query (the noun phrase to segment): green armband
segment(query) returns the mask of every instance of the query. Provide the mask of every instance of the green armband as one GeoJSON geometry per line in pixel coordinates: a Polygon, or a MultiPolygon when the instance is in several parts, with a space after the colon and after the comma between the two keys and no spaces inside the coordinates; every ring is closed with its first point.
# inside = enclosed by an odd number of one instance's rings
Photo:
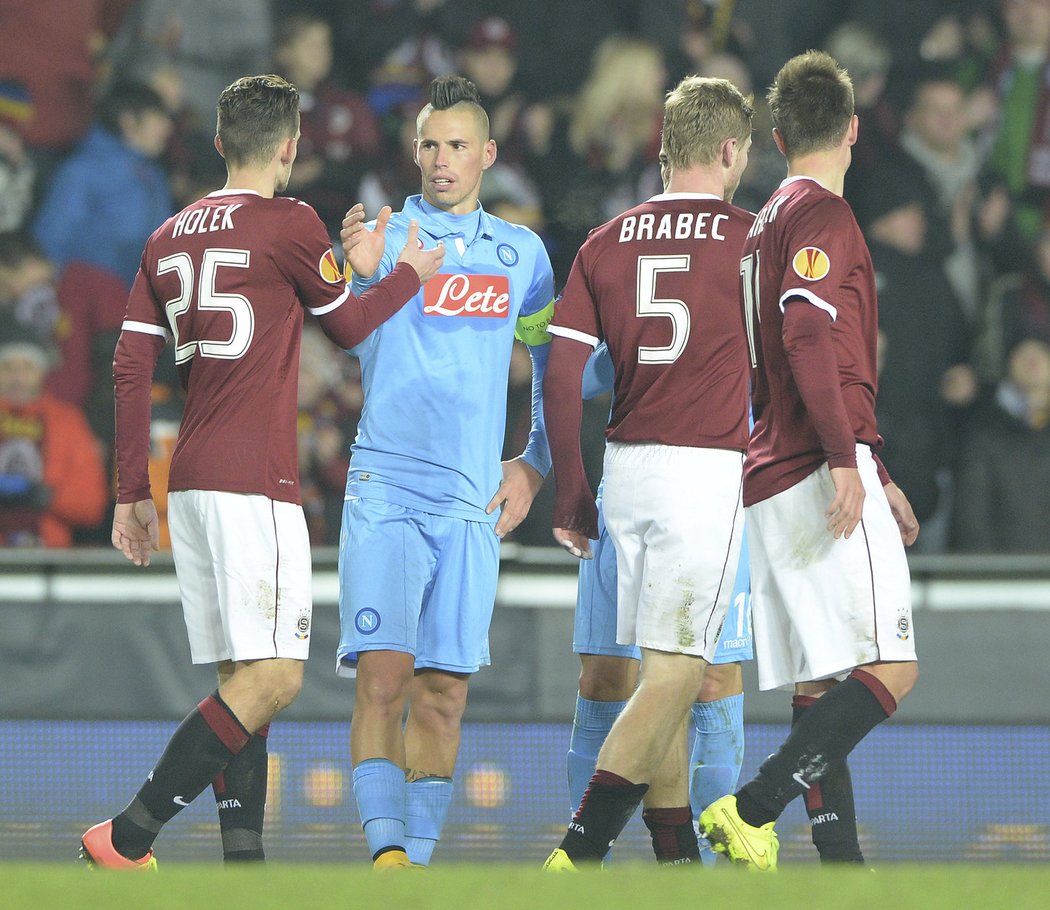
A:
{"type": "Polygon", "coordinates": [[[546,329],[552,320],[554,312],[554,302],[553,298],[548,305],[541,310],[528,316],[519,316],[516,325],[515,338],[529,346],[537,346],[551,343],[551,336],[546,329]]]}

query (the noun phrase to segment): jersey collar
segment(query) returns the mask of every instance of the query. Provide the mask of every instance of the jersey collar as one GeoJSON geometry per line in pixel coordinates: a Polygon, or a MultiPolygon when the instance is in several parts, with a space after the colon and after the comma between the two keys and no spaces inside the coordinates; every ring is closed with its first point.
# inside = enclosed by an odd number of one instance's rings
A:
{"type": "Polygon", "coordinates": [[[704,193],[680,192],[663,192],[650,197],[649,201],[680,200],[678,199],[696,200],[705,199],[719,201],[725,201],[720,197],[714,194],[704,193]]]}
{"type": "Polygon", "coordinates": [[[464,215],[451,214],[428,203],[420,194],[407,197],[404,212],[419,222],[421,230],[425,230],[434,240],[444,239],[454,235],[462,236],[467,247],[480,238],[492,240],[494,233],[493,217],[486,212],[480,202],[475,210],[464,215]],[[418,214],[411,212],[414,208],[418,214]]]}
{"type": "Polygon", "coordinates": [[[805,175],[795,175],[797,176],[788,177],[783,180],[778,188],[778,189],[783,188],[797,181],[806,180],[813,182],[822,188],[827,189],[820,181],[813,177],[805,175]]]}
{"type": "Polygon", "coordinates": [[[242,189],[237,189],[220,189],[207,194],[206,198],[211,198],[229,195],[252,195],[261,196],[256,190],[242,189]]]}

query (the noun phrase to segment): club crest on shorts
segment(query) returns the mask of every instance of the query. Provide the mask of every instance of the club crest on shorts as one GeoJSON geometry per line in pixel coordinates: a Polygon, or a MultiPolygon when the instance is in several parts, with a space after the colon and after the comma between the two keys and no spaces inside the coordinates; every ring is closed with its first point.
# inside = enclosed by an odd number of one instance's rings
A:
{"type": "Polygon", "coordinates": [[[296,623],[296,630],[294,634],[297,639],[304,640],[308,639],[311,621],[310,614],[305,610],[299,613],[296,623]]]}
{"type": "Polygon", "coordinates": [[[337,284],[344,280],[342,271],[336,261],[333,250],[330,247],[322,256],[319,262],[318,268],[319,273],[326,283],[337,284]]]}
{"type": "Polygon", "coordinates": [[[370,635],[375,633],[379,628],[381,624],[381,619],[377,611],[371,608],[364,608],[359,610],[355,617],[355,626],[359,633],[363,635],[370,635]]]}
{"type": "Polygon", "coordinates": [[[911,620],[909,612],[903,609],[898,612],[896,625],[897,627],[897,636],[899,640],[906,641],[910,638],[911,632],[911,620]]]}
{"type": "Polygon", "coordinates": [[[792,259],[792,268],[798,276],[806,280],[814,281],[822,279],[827,276],[830,270],[830,259],[824,251],[816,247],[804,247],[797,252],[792,259]]]}

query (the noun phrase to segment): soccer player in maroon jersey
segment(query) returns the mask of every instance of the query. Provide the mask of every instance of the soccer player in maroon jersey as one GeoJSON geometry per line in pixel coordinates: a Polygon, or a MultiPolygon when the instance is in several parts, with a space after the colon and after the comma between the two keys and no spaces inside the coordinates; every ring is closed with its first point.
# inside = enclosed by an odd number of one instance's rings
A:
{"type": "Polygon", "coordinates": [[[171,464],[168,501],[172,548],[194,663],[218,663],[219,688],[185,718],[136,796],[120,814],[91,828],[82,838],[82,856],[95,866],[144,870],[155,868],[152,845],[162,826],[212,783],[215,791],[226,861],[263,860],[262,833],[267,770],[266,735],[269,721],[295,698],[301,686],[311,627],[311,559],[299,488],[296,429],[298,360],[305,308],[315,315],[330,338],[343,348],[353,347],[412,298],[441,264],[444,248],[420,249],[414,222],[398,264],[384,281],[359,298],[351,293],[336,262],[327,233],[313,209],[294,199],[274,196],[287,187],[299,136],[299,98],[296,88],[277,76],[250,76],[236,81],[219,95],[216,147],[227,163],[228,183],[164,223],[147,241],[114,358],[118,495],[111,540],[135,565],[147,565],[158,544],[158,522],[147,475],[151,378],[168,333],[173,336],[177,368],[186,390],[185,411],[171,464]]]}
{"type": "Polygon", "coordinates": [[[545,413],[556,479],[554,537],[577,557],[590,558],[589,540],[598,538],[597,513],[580,454],[581,380],[588,355],[604,339],[614,364],[614,396],[604,468],[604,516],[617,556],[617,641],[641,646],[640,683],[608,735],[597,759],[597,769],[561,844],[544,866],[555,871],[601,860],[644,796],[650,829],[679,863],[700,861],[689,804],[685,724],[709,660],[713,657],[737,569],[742,529],[741,476],[748,431],[748,358],[738,287],[738,255],[754,216],[728,203],[747,164],[753,108],[727,80],[688,77],[669,94],[665,106],[661,159],[665,191],[593,231],[578,254],[549,331],[555,336],[544,387],[545,413]]]}
{"type": "Polygon", "coordinates": [[[788,177],[761,210],[744,246],[739,272],[754,372],[753,405],[755,422],[744,469],[744,495],[751,551],[755,638],[761,688],[794,688],[794,725],[784,744],[735,795],[724,796],[701,814],[701,826],[717,850],[758,870],[775,868],[778,843],[772,824],[791,800],[803,794],[823,861],[863,862],[856,840],[855,815],[846,758],[855,744],[892,712],[918,679],[905,547],[915,540],[919,527],[907,499],[891,480],[875,454],[881,443],[875,420],[877,305],[874,270],[861,231],[841,193],[858,127],[850,78],[827,53],[811,51],[785,63],[769,92],[775,139],[788,164],[788,177]]]}

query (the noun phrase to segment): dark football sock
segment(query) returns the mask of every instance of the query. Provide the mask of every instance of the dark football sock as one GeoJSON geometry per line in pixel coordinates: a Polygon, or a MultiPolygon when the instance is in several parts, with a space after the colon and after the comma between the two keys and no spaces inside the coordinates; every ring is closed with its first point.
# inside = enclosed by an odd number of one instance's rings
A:
{"type": "Polygon", "coordinates": [[[162,826],[197,797],[226,766],[232,757],[240,752],[248,742],[250,735],[216,692],[205,699],[183,721],[170,740],[159,761],[133,800],[113,821],[112,843],[119,853],[131,859],[139,859],[149,851],[162,826]]]}
{"type": "Polygon", "coordinates": [[[683,807],[644,809],[642,818],[650,833],[654,854],[659,865],[668,866],[686,865],[700,862],[698,842],[693,823],[691,807],[687,805],[683,807]]]}
{"type": "Polygon", "coordinates": [[[847,679],[835,686],[805,711],[777,752],[763,763],[756,776],[737,793],[737,809],[743,821],[754,826],[760,826],[778,818],[788,803],[826,775],[829,769],[844,761],[852,749],[868,732],[893,713],[897,705],[891,694],[877,677],[862,670],[855,670],[847,679]]]}
{"type": "Polygon", "coordinates": [[[602,860],[633,814],[648,789],[648,784],[635,784],[610,772],[599,769],[594,774],[579,807],[570,823],[568,831],[560,846],[574,863],[598,863],[602,860]]]}
{"type": "Polygon", "coordinates": [[[267,738],[269,727],[268,723],[254,733],[245,748],[232,759],[212,783],[221,830],[224,861],[228,863],[264,861],[263,835],[268,765],[267,738]]]}
{"type": "MultiPolygon", "coordinates": [[[[844,761],[830,768],[821,780],[811,783],[809,790],[804,791],[803,796],[811,827],[811,837],[823,863],[863,863],[864,859],[859,846],[853,790],[848,762],[844,761]]],[[[793,703],[793,727],[818,699],[808,696],[795,696],[793,703]]]]}

